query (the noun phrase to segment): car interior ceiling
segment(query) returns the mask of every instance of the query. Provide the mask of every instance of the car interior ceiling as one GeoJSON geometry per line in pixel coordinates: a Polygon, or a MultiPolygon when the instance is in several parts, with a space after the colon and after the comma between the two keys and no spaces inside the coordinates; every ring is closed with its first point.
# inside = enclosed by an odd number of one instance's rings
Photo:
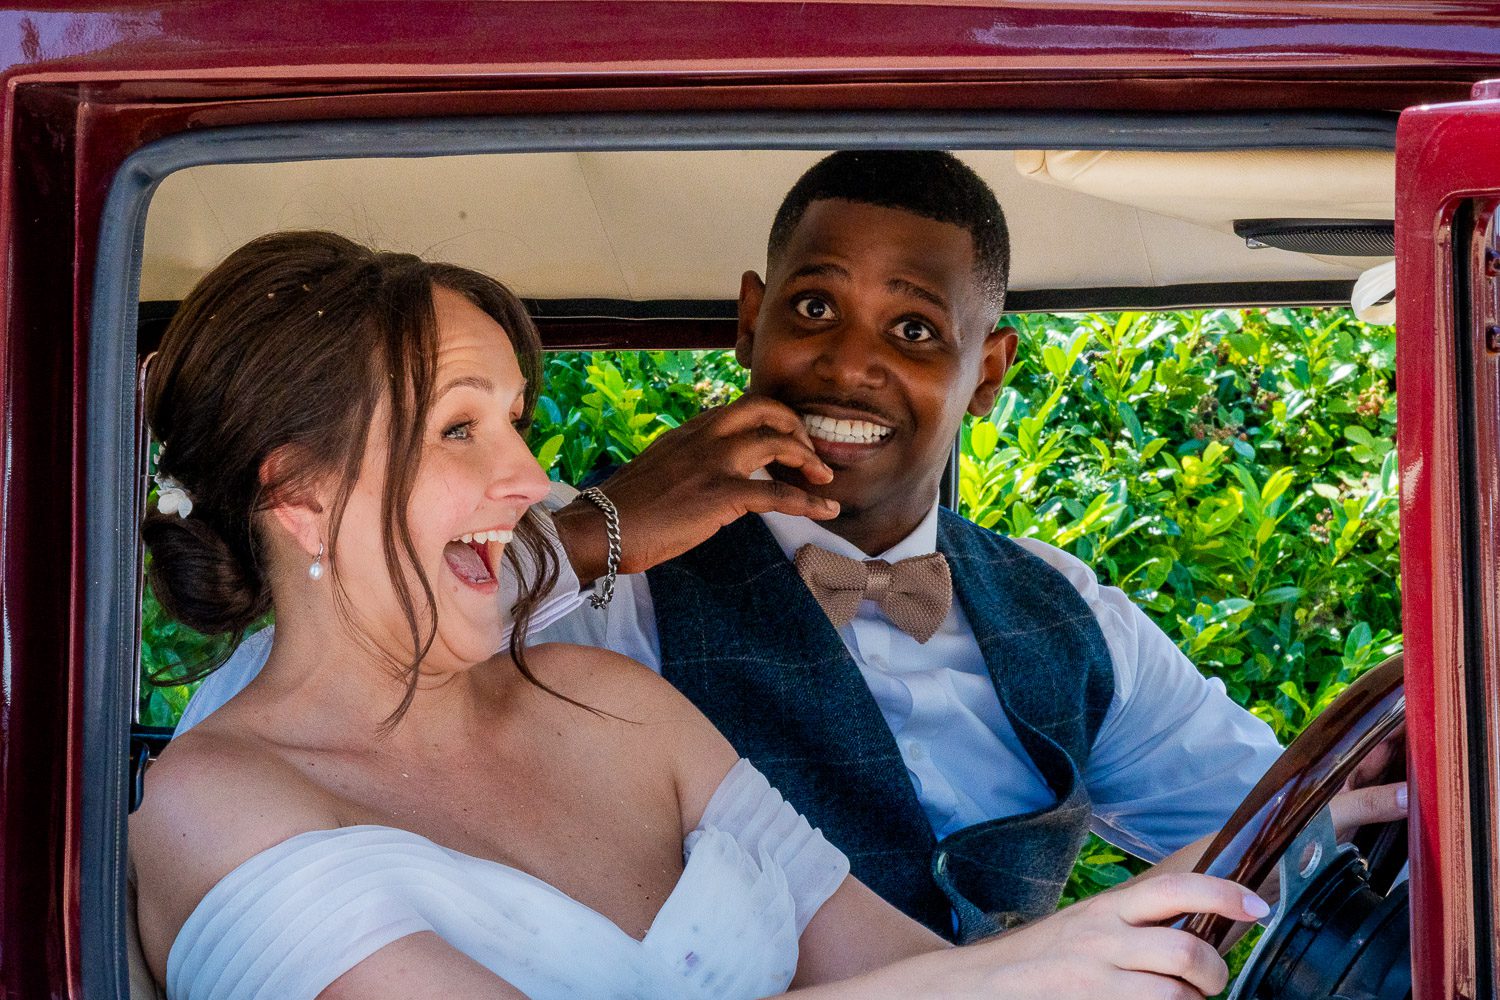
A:
{"type": "MultiPolygon", "coordinates": [[[[732,319],[739,274],[764,268],[766,228],[783,193],[822,152],[789,150],[560,152],[354,159],[200,166],[179,171],[163,180],[148,217],[140,295],[145,302],[175,302],[218,260],[249,238],[281,228],[325,228],[380,247],[445,259],[496,275],[533,304],[544,326],[598,318],[716,322],[732,319]]],[[[1364,149],[1248,149],[1199,152],[1048,150],[963,151],[958,154],[993,186],[1007,214],[1014,249],[1010,309],[1026,311],[1346,300],[1355,278],[1391,257],[1395,165],[1392,151],[1364,149]],[[1288,237],[1277,228],[1311,220],[1326,224],[1288,237]]]]}

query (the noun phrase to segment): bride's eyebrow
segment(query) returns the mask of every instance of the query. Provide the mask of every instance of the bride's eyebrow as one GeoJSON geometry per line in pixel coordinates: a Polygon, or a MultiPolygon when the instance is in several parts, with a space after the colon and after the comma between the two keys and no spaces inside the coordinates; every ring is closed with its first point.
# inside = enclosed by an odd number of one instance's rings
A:
{"type": "Polygon", "coordinates": [[[471,387],[487,393],[493,393],[495,388],[493,382],[480,376],[468,375],[454,378],[441,388],[434,398],[434,402],[442,399],[447,393],[456,388],[463,387],[471,387]]]}

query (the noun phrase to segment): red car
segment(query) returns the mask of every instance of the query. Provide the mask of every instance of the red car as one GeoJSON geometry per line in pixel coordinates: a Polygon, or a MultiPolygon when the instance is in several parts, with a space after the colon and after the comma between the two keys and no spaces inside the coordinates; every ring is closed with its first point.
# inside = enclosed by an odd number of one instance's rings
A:
{"type": "Polygon", "coordinates": [[[157,331],[152,317],[228,249],[266,229],[315,224],[499,273],[533,303],[549,346],[724,346],[733,339],[732,275],[755,265],[775,199],[821,149],[908,146],[959,150],[998,190],[1017,241],[1012,310],[1067,310],[1347,302],[1359,274],[1396,258],[1405,664],[1379,669],[1313,727],[1244,807],[1214,869],[1251,877],[1288,855],[1285,908],[1245,973],[1244,996],[1495,997],[1500,902],[1500,310],[1500,78],[1500,7],[1498,2],[1204,0],[1188,9],[1147,0],[629,2],[392,0],[77,2],[0,9],[0,333],[0,894],[0,987],[9,998],[134,996],[130,985],[125,820],[151,734],[133,733],[141,578],[136,528],[144,489],[136,372],[157,331]],[[1365,750],[1400,725],[1404,706],[1412,797],[1409,884],[1395,878],[1408,849],[1396,830],[1368,842],[1369,870],[1319,839],[1318,805],[1365,750]]]}

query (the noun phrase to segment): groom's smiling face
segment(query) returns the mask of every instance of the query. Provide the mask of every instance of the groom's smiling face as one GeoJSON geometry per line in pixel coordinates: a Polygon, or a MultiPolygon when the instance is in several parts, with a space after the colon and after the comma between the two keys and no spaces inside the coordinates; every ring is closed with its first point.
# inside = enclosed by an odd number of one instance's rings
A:
{"type": "Polygon", "coordinates": [[[795,472],[772,470],[812,492],[839,501],[842,513],[830,527],[873,555],[908,534],[931,507],[963,414],[988,412],[1015,351],[1015,334],[992,328],[999,308],[986,293],[977,273],[973,238],[966,229],[895,208],[831,199],[811,203],[770,268],[765,284],[751,272],[742,279],[737,356],[751,371],[749,392],[777,399],[801,414],[821,458],[835,471],[833,482],[822,486],[804,483],[795,472]]]}

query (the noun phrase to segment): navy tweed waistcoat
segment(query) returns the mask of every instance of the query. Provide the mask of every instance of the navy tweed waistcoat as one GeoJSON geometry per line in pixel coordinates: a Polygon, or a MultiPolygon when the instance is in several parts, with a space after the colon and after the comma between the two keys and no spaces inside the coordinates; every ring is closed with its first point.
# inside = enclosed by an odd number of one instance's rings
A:
{"type": "Polygon", "coordinates": [[[1081,775],[1113,694],[1113,669],[1105,641],[1090,607],[1060,573],[1009,540],[940,509],[937,547],[949,560],[956,595],[967,615],[1004,709],[1026,751],[1056,796],[1056,805],[1033,813],[995,819],[962,829],[938,841],[922,809],[892,734],[846,647],[759,516],[744,516],[692,551],[647,572],[660,638],[662,674],[690,699],[810,822],[849,855],[853,874],[896,907],[951,940],[956,913],[959,941],[971,941],[1054,910],[1087,831],[1092,808],[1081,775]]]}

